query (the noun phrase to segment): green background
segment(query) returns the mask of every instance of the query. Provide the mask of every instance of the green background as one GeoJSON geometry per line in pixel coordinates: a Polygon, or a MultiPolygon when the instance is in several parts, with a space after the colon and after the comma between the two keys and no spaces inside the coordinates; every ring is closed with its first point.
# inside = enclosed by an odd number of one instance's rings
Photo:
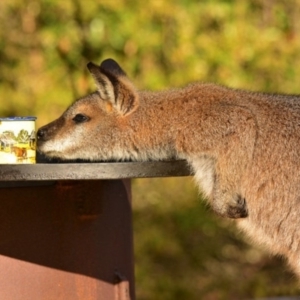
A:
{"type": "MultiPolygon", "coordinates": [[[[232,87],[278,93],[299,93],[300,65],[300,0],[203,0],[153,0],[149,1],[137,0],[72,0],[0,0],[0,117],[34,115],[38,116],[37,127],[47,123],[58,117],[71,102],[94,89],[94,84],[86,69],[86,64],[90,61],[97,63],[108,57],[116,59],[140,89],[163,89],[182,86],[192,81],[211,81],[232,87]]],[[[295,276],[289,273],[280,258],[272,258],[261,250],[243,242],[243,234],[239,233],[231,222],[214,216],[199,195],[190,178],[170,178],[166,179],[141,179],[133,181],[136,276],[137,300],[198,299],[243,299],[298,294],[295,276]]]]}

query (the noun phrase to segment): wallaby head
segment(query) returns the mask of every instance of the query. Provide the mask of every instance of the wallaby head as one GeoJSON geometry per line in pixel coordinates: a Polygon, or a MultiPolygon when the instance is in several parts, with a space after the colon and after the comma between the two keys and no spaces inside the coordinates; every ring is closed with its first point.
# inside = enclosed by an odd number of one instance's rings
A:
{"type": "Polygon", "coordinates": [[[74,159],[78,158],[90,160],[126,159],[126,155],[119,144],[120,139],[122,134],[126,134],[124,131],[127,117],[138,108],[139,102],[139,97],[135,89],[125,73],[115,61],[111,59],[106,59],[100,66],[90,63],[87,66],[95,81],[97,87],[97,91],[83,98],[78,100],[70,107],[65,112],[61,117],[47,125],[39,129],[37,134],[39,150],[50,157],[55,157],[65,159],[74,159]]]}
{"type": "Polygon", "coordinates": [[[64,159],[111,160],[158,160],[176,158],[186,159],[194,172],[196,182],[204,193],[214,211],[222,216],[238,219],[237,224],[255,241],[263,245],[273,253],[284,255],[300,277],[300,220],[299,216],[300,206],[300,97],[285,95],[271,95],[231,89],[213,84],[195,83],[182,88],[158,92],[137,91],[116,61],[108,59],[99,66],[89,62],[88,68],[96,81],[97,91],[75,102],[57,120],[37,130],[38,150],[47,156],[64,159]]]}

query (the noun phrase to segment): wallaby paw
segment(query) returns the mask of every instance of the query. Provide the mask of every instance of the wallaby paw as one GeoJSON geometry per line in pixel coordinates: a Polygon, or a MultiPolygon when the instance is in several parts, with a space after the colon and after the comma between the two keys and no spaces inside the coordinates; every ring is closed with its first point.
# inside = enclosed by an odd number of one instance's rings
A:
{"type": "Polygon", "coordinates": [[[245,198],[243,198],[239,195],[238,194],[234,205],[228,205],[226,215],[229,218],[235,218],[233,219],[242,218],[246,218],[248,215],[248,210],[245,198]]]}

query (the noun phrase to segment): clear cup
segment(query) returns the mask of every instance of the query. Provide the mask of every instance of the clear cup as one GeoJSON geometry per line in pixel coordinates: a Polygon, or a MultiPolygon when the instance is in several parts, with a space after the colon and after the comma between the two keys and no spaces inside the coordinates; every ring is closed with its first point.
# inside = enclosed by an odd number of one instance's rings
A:
{"type": "Polygon", "coordinates": [[[0,164],[32,164],[36,163],[36,136],[35,125],[36,117],[29,116],[31,117],[18,117],[0,118],[0,164]]]}

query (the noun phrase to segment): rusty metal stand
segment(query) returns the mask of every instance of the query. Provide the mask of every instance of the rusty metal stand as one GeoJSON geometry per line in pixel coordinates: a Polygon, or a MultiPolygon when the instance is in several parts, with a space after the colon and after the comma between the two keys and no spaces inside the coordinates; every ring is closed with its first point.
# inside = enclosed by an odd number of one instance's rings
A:
{"type": "Polygon", "coordinates": [[[134,299],[134,279],[130,184],[130,180],[106,180],[89,181],[70,181],[15,183],[0,188],[0,299],[6,300],[69,300],[83,299],[123,300],[134,299]]]}

